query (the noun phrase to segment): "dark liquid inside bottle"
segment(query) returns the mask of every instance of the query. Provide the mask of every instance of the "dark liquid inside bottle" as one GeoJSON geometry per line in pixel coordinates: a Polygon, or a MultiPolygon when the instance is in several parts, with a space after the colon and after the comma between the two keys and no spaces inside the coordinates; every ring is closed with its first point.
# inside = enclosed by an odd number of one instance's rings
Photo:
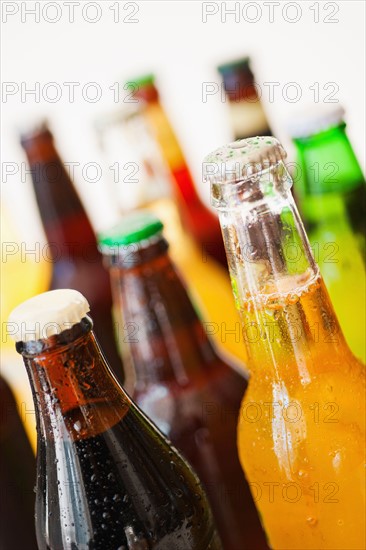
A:
{"type": "MultiPolygon", "coordinates": [[[[133,409],[129,409],[121,421],[106,431],[93,437],[72,439],[67,437],[49,445],[46,440],[40,459],[39,470],[45,474],[46,464],[56,463],[55,479],[40,475],[38,490],[38,508],[42,515],[46,512],[45,494],[48,501],[47,515],[57,516],[60,520],[53,523],[54,527],[52,534],[53,550],[60,548],[104,550],[187,549],[204,550],[210,548],[212,533],[201,539],[202,526],[207,520],[205,508],[201,506],[203,495],[198,481],[193,477],[188,480],[180,474],[181,464],[176,462],[176,456],[165,442],[151,439],[142,432],[136,431],[136,421],[140,422],[133,409]],[[62,471],[65,467],[69,473],[68,482],[62,483],[62,471]],[[66,535],[70,526],[70,536],[66,535]]],[[[74,427],[83,425],[84,417],[79,408],[69,413],[64,423],[74,427]]],[[[145,426],[149,431],[149,422],[145,420],[145,426]]]]}
{"type": "Polygon", "coordinates": [[[87,317],[70,329],[44,340],[17,344],[17,349],[24,354],[36,406],[38,434],[36,501],[36,528],[39,550],[166,550],[170,549],[221,550],[221,543],[217,537],[206,496],[197,477],[185,461],[129,398],[112,376],[91,330],[91,323],[87,317]]]}

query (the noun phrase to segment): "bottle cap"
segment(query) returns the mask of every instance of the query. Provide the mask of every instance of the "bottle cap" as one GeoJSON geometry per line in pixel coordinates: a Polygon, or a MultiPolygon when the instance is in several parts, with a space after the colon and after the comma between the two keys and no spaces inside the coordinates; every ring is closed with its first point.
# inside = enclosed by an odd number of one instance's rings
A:
{"type": "Polygon", "coordinates": [[[328,129],[332,127],[337,126],[343,121],[345,113],[344,108],[339,104],[321,104],[319,103],[297,112],[286,122],[286,127],[288,132],[292,138],[304,138],[328,129]]]}
{"type": "Polygon", "coordinates": [[[16,342],[22,341],[24,342],[44,339],[68,329],[82,320],[90,310],[89,304],[85,297],[78,291],[71,289],[60,289],[49,291],[35,296],[22,303],[11,312],[8,322],[8,332],[16,342]]]}
{"type": "Polygon", "coordinates": [[[229,73],[237,72],[243,70],[247,71],[250,70],[249,66],[250,62],[250,58],[249,57],[245,57],[234,61],[222,64],[220,64],[217,68],[218,72],[223,76],[229,73]]]}
{"type": "Polygon", "coordinates": [[[162,232],[163,224],[159,219],[149,212],[141,210],[124,217],[122,221],[113,227],[108,231],[98,234],[99,248],[103,254],[115,254],[119,246],[123,246],[135,243],[141,243],[162,232]]]}
{"type": "Polygon", "coordinates": [[[155,75],[151,73],[149,74],[143,75],[133,79],[134,80],[131,79],[125,83],[126,90],[127,89],[132,88],[133,90],[137,87],[138,88],[142,88],[146,86],[154,86],[155,84],[155,75]]]}
{"type": "Polygon", "coordinates": [[[280,161],[285,161],[287,154],[278,140],[273,137],[260,136],[247,139],[238,140],[229,144],[219,148],[210,154],[206,156],[203,162],[203,173],[205,180],[211,183],[232,183],[248,179],[255,174],[261,172],[280,161]]]}

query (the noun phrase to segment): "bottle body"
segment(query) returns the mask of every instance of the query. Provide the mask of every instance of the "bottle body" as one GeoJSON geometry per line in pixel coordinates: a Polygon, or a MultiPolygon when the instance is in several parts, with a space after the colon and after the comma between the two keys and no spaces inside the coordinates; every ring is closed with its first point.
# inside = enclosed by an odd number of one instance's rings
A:
{"type": "Polygon", "coordinates": [[[363,435],[365,431],[365,377],[364,366],[355,360],[333,322],[333,313],[324,284],[319,276],[279,297],[278,301],[259,311],[258,305],[255,314],[248,312],[248,304],[242,304],[245,311],[245,322],[259,323],[264,335],[278,340],[283,349],[277,350],[275,362],[263,351],[261,365],[261,376],[253,376],[243,402],[238,431],[238,445],[241,462],[251,484],[272,547],[284,549],[358,549],[365,546],[365,522],[364,513],[365,491],[363,435]],[[303,342],[296,344],[301,363],[292,358],[289,349],[297,339],[303,342]],[[293,323],[294,332],[286,331],[289,320],[293,323]],[[318,311],[323,311],[322,325],[318,321],[318,311]],[[337,354],[330,349],[337,344],[337,354]]]}
{"type": "Polygon", "coordinates": [[[121,548],[151,549],[184,548],[221,550],[221,544],[215,532],[209,507],[198,479],[187,464],[129,398],[118,384],[109,369],[92,332],[90,320],[86,317],[51,340],[17,344],[17,349],[23,354],[35,401],[38,432],[36,501],[36,525],[38,546],[42,550],[51,550],[80,548],[102,550],[121,548]]]}
{"type": "MultiPolygon", "coordinates": [[[[130,328],[130,334],[121,344],[125,368],[125,383],[128,392],[140,407],[172,442],[195,469],[207,492],[221,539],[226,550],[265,550],[268,546],[249,489],[238,460],[236,443],[238,414],[247,383],[242,374],[224,362],[215,352],[179,278],[166,253],[161,253],[135,266],[129,264],[127,258],[120,257],[111,259],[110,272],[115,308],[120,323],[130,328]]],[[[148,259],[148,247],[144,252],[148,259]]]]}
{"type": "Polygon", "coordinates": [[[363,306],[366,300],[365,273],[366,251],[366,185],[361,171],[345,132],[345,125],[343,124],[313,136],[295,140],[301,172],[297,185],[301,208],[309,239],[343,331],[347,341],[355,355],[364,361],[366,360],[365,338],[366,326],[366,312],[363,306]],[[352,289],[352,292],[345,293],[345,289],[352,289]]]}

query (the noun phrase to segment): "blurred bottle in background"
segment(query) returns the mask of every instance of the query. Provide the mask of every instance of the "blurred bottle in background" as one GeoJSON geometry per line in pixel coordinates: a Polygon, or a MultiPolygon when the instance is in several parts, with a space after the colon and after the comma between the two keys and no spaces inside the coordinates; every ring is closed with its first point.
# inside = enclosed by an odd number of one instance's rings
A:
{"type": "Polygon", "coordinates": [[[221,232],[217,216],[204,204],[198,194],[188,166],[179,143],[160,102],[159,93],[155,84],[155,79],[153,75],[147,75],[128,82],[125,87],[131,90],[130,94],[133,99],[143,102],[145,106],[143,113],[149,125],[171,174],[171,182],[174,187],[174,195],[178,203],[184,226],[194,238],[201,249],[227,267],[226,259],[221,232]]]}
{"type": "Polygon", "coordinates": [[[44,253],[51,259],[53,268],[50,289],[71,288],[81,291],[87,298],[93,309],[95,321],[95,329],[102,346],[106,353],[116,376],[121,380],[121,362],[115,342],[112,318],[112,300],[108,275],[103,266],[102,258],[98,250],[95,234],[68,172],[57,151],[52,134],[47,125],[43,124],[21,136],[21,144],[27,156],[31,171],[33,186],[41,218],[48,242],[48,249],[44,253]]]}
{"type": "Polygon", "coordinates": [[[204,254],[197,243],[183,226],[182,217],[172,192],[170,182],[171,174],[162,157],[153,132],[144,115],[144,105],[140,101],[138,104],[105,116],[98,121],[97,126],[100,140],[108,165],[114,165],[118,159],[128,160],[128,174],[134,166],[135,177],[116,182],[115,187],[123,214],[135,209],[144,208],[151,211],[162,220],[170,247],[171,257],[183,274],[191,299],[202,314],[202,321],[221,353],[230,354],[231,358],[239,359],[241,368],[246,360],[238,314],[232,300],[232,292],[228,272],[210,256],[204,254]]]}
{"type": "Polygon", "coordinates": [[[34,497],[35,471],[36,465],[34,455],[18,413],[17,403],[10,388],[4,379],[0,376],[0,443],[1,447],[0,458],[0,550],[18,550],[22,548],[29,550],[37,550],[34,522],[34,497]]]}
{"type": "Polygon", "coordinates": [[[230,119],[234,140],[242,139],[254,136],[270,136],[272,133],[264,110],[258,92],[260,88],[255,82],[254,75],[250,67],[250,58],[246,57],[235,61],[223,64],[216,68],[222,77],[225,91],[229,104],[230,119]]]}
{"type": "Polygon", "coordinates": [[[35,452],[36,444],[35,419],[33,412],[32,401],[29,386],[23,372],[19,373],[15,367],[19,362],[19,355],[15,352],[12,339],[7,333],[7,322],[9,314],[18,303],[48,289],[51,279],[52,265],[45,255],[37,254],[37,249],[41,250],[41,243],[27,243],[22,234],[20,222],[14,218],[10,209],[5,207],[5,202],[1,201],[1,261],[0,268],[1,292],[0,297],[1,342],[0,346],[1,352],[2,370],[14,394],[19,411],[23,411],[20,417],[24,423],[25,429],[35,452]]]}
{"type": "Polygon", "coordinates": [[[247,384],[245,377],[218,357],[207,335],[167,252],[168,244],[162,234],[163,224],[148,211],[141,211],[129,215],[118,225],[100,235],[99,244],[110,270],[113,297],[118,323],[128,328],[128,333],[120,343],[125,371],[125,387],[133,399],[182,453],[198,474],[206,489],[225,550],[257,550],[267,548],[264,535],[248,485],[241,470],[236,447],[237,422],[240,406],[247,384]]]}
{"type": "Polygon", "coordinates": [[[365,341],[366,325],[365,239],[366,235],[366,190],[364,177],[345,130],[344,111],[340,105],[322,104],[313,107],[293,117],[287,124],[297,150],[298,173],[296,179],[297,194],[302,214],[313,251],[320,268],[347,341],[355,355],[365,361],[366,351],[365,341]]]}

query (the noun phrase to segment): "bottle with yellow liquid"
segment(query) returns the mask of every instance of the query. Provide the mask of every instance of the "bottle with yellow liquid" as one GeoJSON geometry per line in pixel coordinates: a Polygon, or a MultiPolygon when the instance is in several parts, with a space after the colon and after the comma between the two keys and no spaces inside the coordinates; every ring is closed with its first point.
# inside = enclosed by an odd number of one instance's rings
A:
{"type": "Polygon", "coordinates": [[[200,247],[184,225],[179,207],[170,187],[170,170],[163,160],[152,131],[147,123],[143,103],[138,104],[99,120],[98,129],[102,147],[109,163],[113,164],[119,159],[129,159],[129,166],[135,166],[136,177],[133,182],[125,181],[117,185],[122,213],[142,208],[150,210],[163,222],[166,236],[170,243],[170,255],[182,274],[192,301],[196,305],[207,334],[212,338],[219,352],[228,356],[228,361],[239,360],[238,368],[245,367],[246,351],[242,339],[239,317],[233,302],[230,281],[227,271],[200,247]],[[116,150],[114,145],[121,142],[121,148],[116,150]]]}
{"type": "MultiPolygon", "coordinates": [[[[365,368],[348,348],[317,265],[312,254],[303,226],[290,192],[292,183],[284,164],[286,154],[277,140],[270,137],[257,137],[233,143],[214,152],[205,159],[205,174],[211,182],[212,198],[219,213],[237,307],[240,312],[251,377],[239,416],[238,435],[239,455],[272,548],[276,550],[360,550],[365,547],[365,368]]],[[[344,288],[346,294],[353,290],[344,288]]]]}
{"type": "Polygon", "coordinates": [[[18,355],[15,351],[13,341],[7,333],[7,323],[9,314],[18,303],[48,289],[51,279],[52,263],[47,260],[47,255],[42,253],[42,245],[38,247],[22,241],[22,237],[17,230],[16,223],[2,200],[1,207],[1,261],[0,265],[1,275],[1,305],[0,309],[1,331],[1,367],[3,375],[9,383],[14,393],[18,407],[18,411],[34,450],[36,446],[35,418],[33,407],[33,402],[27,377],[14,366],[20,361],[18,355]]]}
{"type": "Polygon", "coordinates": [[[365,280],[366,244],[366,191],[365,180],[358,162],[345,131],[344,114],[343,108],[336,104],[320,104],[293,117],[289,123],[289,129],[293,137],[297,152],[298,164],[298,174],[295,184],[302,214],[314,255],[318,263],[347,341],[355,355],[366,361],[365,335],[366,331],[366,284],[365,280]],[[345,288],[352,289],[352,292],[345,292],[345,288]]]}

